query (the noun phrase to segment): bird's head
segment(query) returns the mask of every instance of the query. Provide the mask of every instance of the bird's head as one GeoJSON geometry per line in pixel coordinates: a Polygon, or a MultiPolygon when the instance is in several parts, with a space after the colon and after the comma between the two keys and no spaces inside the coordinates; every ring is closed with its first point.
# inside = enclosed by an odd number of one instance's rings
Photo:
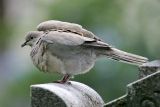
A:
{"type": "Polygon", "coordinates": [[[20,46],[23,47],[27,45],[28,45],[32,47],[40,36],[44,33],[40,31],[31,31],[26,35],[25,40],[25,42],[20,46]]]}

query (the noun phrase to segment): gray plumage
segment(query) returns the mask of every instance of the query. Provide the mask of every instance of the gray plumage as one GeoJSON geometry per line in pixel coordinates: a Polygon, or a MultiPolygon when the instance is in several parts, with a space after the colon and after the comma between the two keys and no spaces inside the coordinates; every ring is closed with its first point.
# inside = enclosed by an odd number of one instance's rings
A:
{"type": "Polygon", "coordinates": [[[70,32],[81,35],[82,36],[92,38],[99,40],[101,40],[91,32],[83,28],[82,27],[81,25],[73,23],[65,22],[54,20],[48,20],[50,21],[46,21],[41,23],[37,26],[37,30],[40,31],[58,31],[56,30],[63,32],[70,32]]]}
{"type": "Polygon", "coordinates": [[[30,54],[33,62],[36,67],[45,72],[56,72],[61,74],[64,75],[68,74],[69,75],[75,75],[85,73],[89,71],[94,65],[97,58],[102,57],[106,57],[123,62],[129,63],[135,65],[140,65],[148,61],[148,59],[147,58],[132,54],[114,48],[108,44],[99,39],[99,38],[89,31],[88,31],[81,26],[77,24],[65,22],[51,20],[51,21],[42,22],[42,23],[38,25],[37,30],[39,31],[33,31],[27,34],[26,41],[25,45],[29,45],[33,48],[30,54]]]}

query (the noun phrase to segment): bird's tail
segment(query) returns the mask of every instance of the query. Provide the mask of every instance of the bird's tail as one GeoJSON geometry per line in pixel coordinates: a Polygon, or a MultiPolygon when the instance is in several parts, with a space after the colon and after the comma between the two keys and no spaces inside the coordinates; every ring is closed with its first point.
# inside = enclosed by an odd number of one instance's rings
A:
{"type": "Polygon", "coordinates": [[[129,63],[134,65],[138,65],[138,66],[143,64],[144,63],[148,62],[148,59],[144,57],[137,55],[129,53],[119,50],[115,48],[111,48],[111,51],[108,53],[107,51],[107,56],[112,59],[117,60],[121,62],[129,63]]]}

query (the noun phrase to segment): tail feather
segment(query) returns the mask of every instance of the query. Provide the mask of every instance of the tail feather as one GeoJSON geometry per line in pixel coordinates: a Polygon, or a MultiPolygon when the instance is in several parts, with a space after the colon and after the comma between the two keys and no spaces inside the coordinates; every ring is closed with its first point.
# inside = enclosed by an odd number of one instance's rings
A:
{"type": "Polygon", "coordinates": [[[142,65],[144,63],[148,62],[148,59],[144,57],[137,55],[129,53],[119,50],[115,48],[110,49],[112,50],[109,54],[109,58],[123,62],[128,63],[135,65],[142,65]]]}

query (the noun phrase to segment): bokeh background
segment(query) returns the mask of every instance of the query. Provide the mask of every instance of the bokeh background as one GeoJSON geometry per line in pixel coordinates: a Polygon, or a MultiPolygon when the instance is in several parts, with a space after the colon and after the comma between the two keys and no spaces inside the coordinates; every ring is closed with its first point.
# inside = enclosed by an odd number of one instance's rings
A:
{"type": "MultiPolygon", "coordinates": [[[[24,37],[28,31],[36,30],[36,27],[40,22],[53,19],[72,22],[80,24],[97,35],[105,41],[113,46],[126,51],[148,57],[151,60],[158,59],[160,51],[159,47],[160,45],[160,0],[0,0],[0,107],[30,107],[30,85],[33,84],[47,83],[57,79],[62,78],[58,75],[54,74],[45,74],[37,70],[33,65],[30,59],[29,55],[30,49],[29,47],[21,48],[20,46],[24,41],[24,37]]],[[[103,98],[107,102],[123,95],[126,91],[126,85],[131,82],[135,81],[138,77],[139,70],[134,66],[113,61],[104,59],[99,59],[96,63],[95,67],[89,73],[82,75],[76,76],[73,80],[81,82],[86,84],[95,89],[103,98]]]]}

